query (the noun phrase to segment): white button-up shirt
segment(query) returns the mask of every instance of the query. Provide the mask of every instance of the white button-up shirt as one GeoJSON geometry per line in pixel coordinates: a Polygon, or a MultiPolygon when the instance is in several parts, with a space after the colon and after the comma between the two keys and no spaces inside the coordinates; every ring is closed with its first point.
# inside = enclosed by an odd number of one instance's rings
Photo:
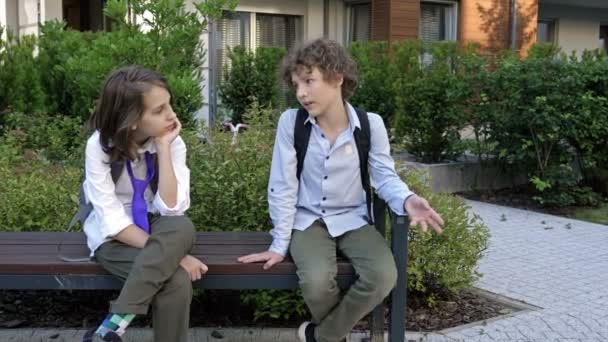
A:
{"type": "MultiPolygon", "coordinates": [[[[83,229],[87,237],[87,242],[92,257],[97,248],[103,243],[110,240],[124,229],[133,223],[131,208],[133,189],[130,178],[125,167],[116,183],[112,181],[111,168],[109,162],[110,156],[103,151],[99,138],[100,134],[96,130],[88,140],[85,155],[85,178],[83,186],[86,201],[93,205],[93,210],[85,221],[83,229]]],[[[158,192],[154,195],[149,185],[144,194],[148,207],[148,212],[155,213],[165,216],[176,216],[183,215],[190,205],[190,172],[186,164],[186,145],[179,135],[170,145],[173,168],[177,181],[177,204],[170,209],[160,196],[158,192]]],[[[152,138],[138,150],[139,158],[131,162],[134,176],[139,179],[145,179],[147,168],[143,154],[147,151],[151,153],[156,153],[156,146],[152,138]]]]}
{"type": "MultiPolygon", "coordinates": [[[[320,219],[324,221],[331,236],[336,237],[367,224],[367,214],[366,199],[361,180],[358,154],[353,132],[361,124],[353,107],[346,103],[349,127],[339,135],[332,147],[313,117],[306,119],[313,124],[300,182],[296,176],[297,160],[294,144],[294,128],[298,109],[291,109],[282,113],[279,121],[273,154],[268,193],[269,209],[274,228],[270,231],[274,241],[268,250],[284,255],[288,252],[292,229],[304,230],[316,220],[320,219]]],[[[391,155],[387,132],[381,117],[373,113],[368,113],[370,128],[369,172],[372,186],[393,211],[401,215],[405,215],[404,204],[406,198],[413,194],[396,173],[391,155]]]]}

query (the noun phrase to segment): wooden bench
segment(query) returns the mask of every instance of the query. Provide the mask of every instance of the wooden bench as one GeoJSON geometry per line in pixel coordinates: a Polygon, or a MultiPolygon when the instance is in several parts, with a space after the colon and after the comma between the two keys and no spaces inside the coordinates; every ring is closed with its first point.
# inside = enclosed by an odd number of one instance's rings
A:
{"type": "MultiPolygon", "coordinates": [[[[62,254],[71,257],[82,257],[88,253],[85,236],[81,233],[53,232],[0,232],[0,289],[13,289],[17,290],[36,289],[68,290],[73,289],[93,290],[98,289],[120,289],[123,283],[108,273],[95,262],[70,263],[60,260],[58,252],[58,244],[63,241],[62,254]]],[[[198,232],[197,241],[192,254],[205,262],[209,267],[209,272],[194,285],[206,289],[296,289],[298,285],[295,266],[289,258],[269,270],[262,270],[262,263],[252,264],[243,264],[236,261],[238,256],[266,250],[271,242],[271,236],[266,232],[198,232]]],[[[397,264],[398,274],[397,286],[390,295],[391,303],[389,310],[389,342],[404,341],[404,328],[406,297],[406,272],[408,219],[403,216],[391,215],[391,246],[397,264]]],[[[383,341],[384,329],[384,305],[380,305],[372,314],[370,323],[371,341],[383,341]]],[[[356,276],[350,263],[344,259],[338,261],[338,282],[341,287],[347,286],[355,280],[356,276]]],[[[376,200],[374,208],[375,218],[386,217],[386,211],[384,202],[376,200]]],[[[385,236],[385,220],[377,220],[376,228],[385,236]]]]}

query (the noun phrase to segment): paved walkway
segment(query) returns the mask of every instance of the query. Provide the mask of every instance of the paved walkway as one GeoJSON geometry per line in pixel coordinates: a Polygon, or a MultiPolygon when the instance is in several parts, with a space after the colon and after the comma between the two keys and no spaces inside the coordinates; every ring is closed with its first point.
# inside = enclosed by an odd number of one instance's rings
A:
{"type": "MultiPolygon", "coordinates": [[[[479,267],[484,276],[476,285],[482,289],[539,307],[538,309],[464,329],[450,330],[442,334],[407,334],[407,341],[443,342],[448,341],[486,342],[499,341],[509,342],[530,341],[608,341],[608,226],[589,223],[478,202],[469,201],[470,212],[479,215],[491,230],[490,246],[479,267]]],[[[268,329],[264,332],[248,330],[227,329],[222,339],[211,337],[210,331],[192,329],[193,340],[208,341],[295,341],[294,331],[268,329]]],[[[0,341],[77,341],[82,332],[76,331],[34,331],[25,329],[20,332],[13,330],[0,330],[0,341]]],[[[131,331],[128,341],[148,340],[151,331],[131,331]]],[[[361,334],[352,334],[355,338],[361,334]]]]}
{"type": "Polygon", "coordinates": [[[477,326],[444,335],[431,334],[422,341],[608,341],[608,226],[590,223],[468,200],[472,213],[479,215],[491,230],[490,248],[480,263],[479,271],[484,274],[476,287],[540,307],[540,309],[491,322],[484,326],[477,326]]]}

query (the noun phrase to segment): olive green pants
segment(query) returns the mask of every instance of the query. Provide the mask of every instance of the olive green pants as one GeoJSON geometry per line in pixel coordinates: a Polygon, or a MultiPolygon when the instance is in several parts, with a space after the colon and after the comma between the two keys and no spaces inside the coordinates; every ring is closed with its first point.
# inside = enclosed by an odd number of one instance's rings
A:
{"type": "Polygon", "coordinates": [[[358,321],[384,300],[396,284],[397,274],[394,258],[385,240],[373,226],[367,225],[334,238],[330,235],[322,222],[317,221],[304,231],[293,230],[290,253],[297,267],[297,272],[304,299],[313,317],[313,322],[318,325],[315,331],[315,337],[318,342],[337,342],[344,338],[352,329],[358,321]],[[350,260],[358,277],[354,284],[342,295],[336,281],[337,269],[337,251],[350,260]]]}
{"type": "Polygon", "coordinates": [[[195,241],[195,231],[192,222],[185,216],[158,216],[151,219],[151,234],[143,249],[136,248],[115,240],[109,241],[101,245],[95,253],[96,259],[108,272],[125,281],[118,298],[110,304],[110,313],[146,315],[151,304],[152,307],[155,342],[161,342],[173,341],[180,342],[186,342],[188,334],[190,307],[192,296],[192,283],[186,271],[178,265],[181,259],[191,251],[195,241]]]}

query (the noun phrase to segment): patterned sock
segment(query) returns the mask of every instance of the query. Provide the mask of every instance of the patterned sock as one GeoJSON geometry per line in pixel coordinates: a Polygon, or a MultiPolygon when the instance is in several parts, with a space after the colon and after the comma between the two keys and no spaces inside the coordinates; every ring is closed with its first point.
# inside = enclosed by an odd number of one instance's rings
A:
{"type": "Polygon", "coordinates": [[[120,336],[124,334],[126,329],[131,322],[135,318],[135,314],[117,314],[109,313],[108,315],[101,324],[95,332],[95,334],[105,337],[109,332],[113,332],[120,336]]]}

